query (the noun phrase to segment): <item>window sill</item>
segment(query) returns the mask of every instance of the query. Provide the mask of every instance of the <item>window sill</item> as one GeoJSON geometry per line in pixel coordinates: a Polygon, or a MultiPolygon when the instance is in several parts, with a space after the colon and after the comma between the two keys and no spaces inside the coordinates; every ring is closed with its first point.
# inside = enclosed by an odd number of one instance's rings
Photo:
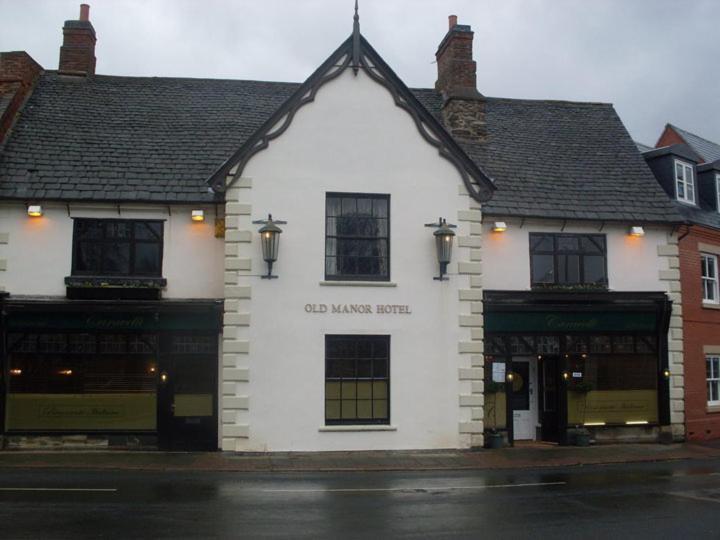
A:
{"type": "Polygon", "coordinates": [[[718,303],[704,302],[706,301],[702,302],[702,307],[705,309],[709,309],[720,310],[720,303],[718,303]]]}
{"type": "Polygon", "coordinates": [[[330,281],[320,281],[319,284],[321,286],[338,286],[361,287],[397,287],[396,282],[380,281],[330,281]]]}
{"type": "Polygon", "coordinates": [[[720,412],[720,404],[716,405],[708,405],[706,409],[707,414],[719,414],[720,412]]]}
{"type": "Polygon", "coordinates": [[[365,432],[382,431],[386,432],[391,431],[397,431],[397,426],[387,425],[371,425],[339,425],[323,426],[319,428],[318,432],[365,432]]]}

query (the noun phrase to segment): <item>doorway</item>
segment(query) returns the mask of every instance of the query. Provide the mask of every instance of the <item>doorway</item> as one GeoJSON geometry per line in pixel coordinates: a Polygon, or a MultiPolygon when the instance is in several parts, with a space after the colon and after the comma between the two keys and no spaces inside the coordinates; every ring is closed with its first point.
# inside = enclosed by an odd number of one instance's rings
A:
{"type": "Polygon", "coordinates": [[[216,357],[192,355],[176,355],[161,360],[158,397],[158,431],[159,445],[162,450],[200,451],[217,450],[217,372],[216,357]]]}
{"type": "Polygon", "coordinates": [[[513,436],[515,440],[536,440],[538,416],[536,393],[537,369],[537,360],[532,357],[515,357],[512,361],[512,367],[513,379],[511,385],[510,397],[513,414],[513,436]]]}
{"type": "Polygon", "coordinates": [[[538,401],[542,441],[559,442],[560,438],[560,415],[559,411],[560,407],[560,357],[556,356],[543,356],[538,359],[539,382],[538,397],[538,401]]]}

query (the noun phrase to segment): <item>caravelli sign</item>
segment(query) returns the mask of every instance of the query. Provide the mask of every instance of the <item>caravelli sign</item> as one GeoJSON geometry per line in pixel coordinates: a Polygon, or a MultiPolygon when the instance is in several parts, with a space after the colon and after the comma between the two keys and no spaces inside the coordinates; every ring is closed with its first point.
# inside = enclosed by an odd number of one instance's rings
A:
{"type": "Polygon", "coordinates": [[[378,304],[374,305],[366,304],[307,304],[303,307],[306,313],[328,314],[412,314],[411,310],[408,305],[386,304],[378,304]]]}

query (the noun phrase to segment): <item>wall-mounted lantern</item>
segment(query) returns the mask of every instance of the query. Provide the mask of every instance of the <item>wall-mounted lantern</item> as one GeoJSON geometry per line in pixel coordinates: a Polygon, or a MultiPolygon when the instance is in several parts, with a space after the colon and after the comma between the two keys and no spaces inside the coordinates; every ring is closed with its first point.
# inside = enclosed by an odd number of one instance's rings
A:
{"type": "Polygon", "coordinates": [[[437,260],[439,264],[439,276],[432,278],[439,281],[448,280],[444,276],[447,272],[447,265],[451,262],[452,250],[452,244],[456,233],[451,229],[458,227],[456,225],[447,223],[445,219],[441,217],[437,223],[424,224],[427,227],[432,227],[436,229],[433,234],[435,239],[437,260]]]}
{"type": "Polygon", "coordinates": [[[632,226],[628,232],[629,236],[636,237],[643,237],[645,234],[644,228],[641,226],[632,226]]]}
{"type": "Polygon", "coordinates": [[[43,213],[43,209],[41,205],[29,205],[27,208],[27,215],[30,217],[42,217],[43,213]]]}
{"type": "Polygon", "coordinates": [[[204,210],[200,209],[195,209],[197,210],[192,210],[191,215],[191,220],[194,222],[204,222],[205,218],[204,210]]]}
{"type": "Polygon", "coordinates": [[[268,266],[268,273],[260,277],[264,279],[271,279],[279,277],[272,274],[272,267],[278,256],[279,240],[282,230],[276,225],[288,223],[285,221],[273,220],[271,214],[269,214],[267,220],[259,220],[253,221],[253,224],[260,224],[264,225],[259,230],[261,238],[261,245],[264,259],[268,266]]]}
{"type": "Polygon", "coordinates": [[[671,373],[669,369],[667,368],[665,368],[662,373],[662,375],[665,380],[669,380],[671,373]]]}

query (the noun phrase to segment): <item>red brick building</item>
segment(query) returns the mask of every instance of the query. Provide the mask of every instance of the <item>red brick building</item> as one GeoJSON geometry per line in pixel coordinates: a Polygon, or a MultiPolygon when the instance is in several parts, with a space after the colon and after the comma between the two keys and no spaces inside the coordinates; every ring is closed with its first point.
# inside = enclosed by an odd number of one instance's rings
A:
{"type": "Polygon", "coordinates": [[[686,221],[679,234],[679,263],[683,312],[684,376],[686,435],[689,440],[707,440],[720,438],[720,279],[719,275],[720,255],[720,145],[668,124],[654,149],[643,154],[659,182],[673,200],[686,221]]]}

